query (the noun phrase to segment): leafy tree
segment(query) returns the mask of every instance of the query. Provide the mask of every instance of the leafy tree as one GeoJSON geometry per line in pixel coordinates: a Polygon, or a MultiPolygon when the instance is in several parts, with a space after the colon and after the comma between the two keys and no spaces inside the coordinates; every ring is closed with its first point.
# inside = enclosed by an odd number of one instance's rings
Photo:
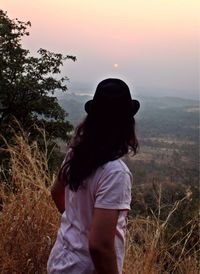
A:
{"type": "Polygon", "coordinates": [[[0,10],[0,135],[9,136],[9,125],[11,125],[13,115],[25,130],[29,130],[31,134],[35,134],[33,127],[30,127],[34,124],[40,127],[44,126],[46,131],[47,137],[53,140],[60,138],[68,141],[69,133],[72,129],[71,124],[66,120],[67,114],[58,103],[58,101],[54,94],[57,90],[67,91],[66,85],[67,77],[59,77],[61,67],[66,59],[76,60],[76,57],[67,55],[66,56],[48,51],[44,49],[39,49],[37,57],[30,55],[30,52],[22,47],[21,41],[23,37],[29,35],[27,28],[31,26],[31,22],[22,22],[17,19],[11,20],[3,10],[0,10]]]}

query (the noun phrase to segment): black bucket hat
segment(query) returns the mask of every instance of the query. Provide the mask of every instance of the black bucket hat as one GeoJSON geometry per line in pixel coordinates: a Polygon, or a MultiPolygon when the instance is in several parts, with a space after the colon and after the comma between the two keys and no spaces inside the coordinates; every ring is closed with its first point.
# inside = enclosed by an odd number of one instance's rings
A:
{"type": "Polygon", "coordinates": [[[111,78],[103,80],[99,83],[96,89],[96,91],[92,100],[87,101],[85,105],[85,111],[89,114],[108,114],[130,115],[134,116],[136,114],[140,107],[140,102],[136,100],[132,100],[129,88],[125,82],[119,79],[111,78]]]}

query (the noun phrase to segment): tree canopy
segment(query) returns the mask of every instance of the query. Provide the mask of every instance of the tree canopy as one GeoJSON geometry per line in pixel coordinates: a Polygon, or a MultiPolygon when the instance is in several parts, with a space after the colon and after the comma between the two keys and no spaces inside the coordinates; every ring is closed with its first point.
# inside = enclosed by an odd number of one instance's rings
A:
{"type": "Polygon", "coordinates": [[[22,38],[30,34],[26,29],[31,26],[30,22],[23,22],[17,19],[10,19],[4,11],[0,9],[0,134],[6,135],[13,116],[15,117],[23,128],[29,130],[33,124],[44,126],[49,139],[62,138],[64,141],[68,139],[68,134],[72,129],[72,125],[66,120],[67,114],[58,103],[57,98],[53,95],[56,91],[60,90],[64,92],[67,90],[66,81],[69,79],[66,77],[60,77],[61,69],[63,62],[67,59],[75,61],[76,57],[67,55],[67,56],[57,53],[51,52],[45,49],[39,49],[36,56],[31,56],[29,50],[23,48],[22,43],[22,38]]]}

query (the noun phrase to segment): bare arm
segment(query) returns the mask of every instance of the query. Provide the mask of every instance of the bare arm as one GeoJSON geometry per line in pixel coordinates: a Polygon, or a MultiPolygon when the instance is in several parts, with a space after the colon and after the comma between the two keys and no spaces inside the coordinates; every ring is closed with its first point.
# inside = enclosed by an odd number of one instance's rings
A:
{"type": "Polygon", "coordinates": [[[58,177],[57,177],[51,189],[51,195],[58,210],[61,214],[64,212],[65,208],[65,186],[63,180],[58,177]]]}
{"type": "Polygon", "coordinates": [[[118,210],[103,209],[95,208],[93,218],[89,239],[89,248],[90,252],[95,268],[96,272],[99,274],[118,274],[117,262],[114,243],[116,228],[119,212],[118,210]]]}

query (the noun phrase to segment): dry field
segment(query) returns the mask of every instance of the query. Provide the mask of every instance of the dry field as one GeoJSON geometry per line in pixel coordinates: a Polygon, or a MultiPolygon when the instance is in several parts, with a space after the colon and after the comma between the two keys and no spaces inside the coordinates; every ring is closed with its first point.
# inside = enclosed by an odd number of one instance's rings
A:
{"type": "Polygon", "coordinates": [[[194,141],[184,140],[182,140],[170,137],[166,138],[162,138],[160,137],[158,138],[154,137],[150,137],[152,138],[147,138],[147,140],[155,142],[157,142],[169,144],[182,145],[194,145],[195,143],[194,141]]]}
{"type": "MultiPolygon", "coordinates": [[[[27,136],[24,134],[21,136],[16,136],[14,145],[7,145],[6,152],[10,154],[11,158],[10,164],[8,172],[2,169],[0,175],[0,273],[5,274],[20,273],[41,274],[46,273],[46,262],[57,232],[60,217],[51,199],[49,188],[53,180],[48,171],[48,160],[47,149],[42,152],[38,150],[37,143],[28,144],[27,136]]],[[[175,202],[164,221],[160,219],[160,214],[162,207],[158,200],[158,210],[155,215],[152,211],[152,216],[147,218],[140,217],[129,219],[126,250],[126,254],[124,264],[124,274],[163,274],[167,273],[194,274],[198,274],[198,256],[197,256],[199,241],[194,242],[190,248],[187,247],[197,230],[197,221],[193,218],[184,227],[188,227],[188,231],[185,235],[180,228],[169,240],[165,235],[171,217],[177,209],[184,199],[190,199],[191,193],[188,192],[182,200],[175,202]]]]}
{"type": "Polygon", "coordinates": [[[198,107],[192,107],[194,108],[189,108],[185,110],[188,112],[193,112],[195,113],[198,112],[196,113],[200,112],[200,108],[198,107]]]}

